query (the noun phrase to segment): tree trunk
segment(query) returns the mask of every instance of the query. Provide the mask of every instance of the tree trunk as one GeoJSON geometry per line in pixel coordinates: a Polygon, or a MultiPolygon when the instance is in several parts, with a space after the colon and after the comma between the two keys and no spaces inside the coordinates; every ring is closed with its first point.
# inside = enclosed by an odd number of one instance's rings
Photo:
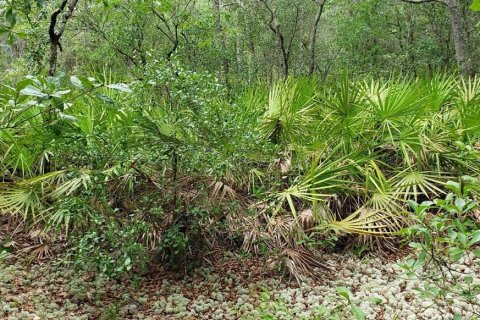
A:
{"type": "MultiPolygon", "coordinates": [[[[283,68],[284,77],[288,77],[289,73],[289,66],[290,48],[293,40],[293,36],[289,44],[287,47],[284,35],[281,30],[280,26],[275,15],[275,10],[271,8],[266,0],[259,0],[264,6],[267,10],[270,16],[269,18],[268,25],[270,29],[276,38],[277,40],[281,55],[282,55],[281,65],[283,68]]],[[[298,15],[299,11],[298,6],[295,6],[297,15],[295,22],[295,29],[298,21],[298,15]]],[[[295,35],[295,31],[293,35],[295,35]]]]}
{"type": "Polygon", "coordinates": [[[311,34],[310,45],[310,60],[309,75],[313,74],[315,70],[316,63],[315,58],[316,60],[316,41],[317,37],[318,27],[322,13],[323,13],[324,5],[326,0],[320,0],[316,3],[318,3],[318,9],[311,34]]]}
{"type": "Polygon", "coordinates": [[[57,27],[58,17],[64,10],[67,6],[69,0],[63,0],[58,8],[51,14],[50,18],[49,31],[48,29],[50,44],[50,49],[49,66],[48,75],[53,77],[56,71],[58,56],[58,50],[62,51],[60,40],[65,30],[67,22],[72,16],[75,9],[79,1],[80,0],[72,0],[68,7],[59,24],[58,29],[57,27]]]}
{"type": "Polygon", "coordinates": [[[400,0],[404,2],[417,4],[435,2],[442,4],[448,7],[450,16],[451,28],[455,50],[455,54],[457,65],[461,73],[465,75],[471,75],[472,73],[471,61],[466,47],[464,29],[464,23],[466,23],[466,18],[464,12],[464,0],[400,0]]]}
{"type": "Polygon", "coordinates": [[[456,59],[458,67],[461,73],[465,75],[470,75],[472,71],[471,68],[471,62],[468,56],[465,41],[464,32],[464,28],[463,24],[465,19],[463,12],[463,8],[458,0],[449,0],[447,3],[450,12],[450,16],[451,26],[455,50],[456,59]]]}
{"type": "Polygon", "coordinates": [[[48,75],[50,76],[54,76],[56,72],[57,63],[58,57],[58,43],[51,41],[50,44],[50,51],[49,64],[48,75]]]}
{"type": "Polygon", "coordinates": [[[222,59],[222,69],[220,73],[220,78],[228,85],[229,63],[228,58],[224,55],[226,55],[226,48],[225,39],[221,22],[220,0],[213,0],[213,10],[215,17],[215,27],[217,35],[219,38],[220,47],[222,56],[221,61],[222,59]]]}

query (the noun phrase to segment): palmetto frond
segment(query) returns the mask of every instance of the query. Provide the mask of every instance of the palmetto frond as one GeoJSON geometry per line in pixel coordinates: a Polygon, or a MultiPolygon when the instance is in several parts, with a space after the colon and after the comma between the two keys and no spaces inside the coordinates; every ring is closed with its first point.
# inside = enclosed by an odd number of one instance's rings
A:
{"type": "Polygon", "coordinates": [[[46,201],[49,197],[56,198],[63,196],[68,196],[83,186],[85,189],[90,181],[90,174],[86,171],[81,173],[76,177],[67,177],[68,173],[66,170],[60,170],[31,178],[18,181],[14,183],[0,183],[0,209],[2,213],[9,214],[18,214],[22,215],[24,219],[30,219],[36,222],[44,214],[48,214],[49,206],[46,201]]]}
{"type": "Polygon", "coordinates": [[[416,116],[425,111],[421,106],[425,99],[417,89],[416,83],[402,79],[391,79],[390,81],[382,84],[377,81],[372,81],[370,84],[365,82],[364,93],[373,116],[378,121],[385,124],[394,122],[409,117],[416,116]]]}
{"type": "Polygon", "coordinates": [[[462,126],[463,130],[469,133],[478,133],[480,129],[480,78],[476,77],[472,78],[463,79],[459,83],[457,91],[457,98],[456,100],[462,126]]]}
{"type": "Polygon", "coordinates": [[[61,177],[59,182],[54,188],[50,196],[57,198],[63,196],[69,196],[81,188],[87,189],[91,181],[91,171],[82,170],[77,173],[76,176],[68,178],[64,176],[61,177]]]}
{"type": "Polygon", "coordinates": [[[35,216],[36,213],[43,208],[42,197],[40,193],[36,190],[32,188],[20,187],[14,187],[10,185],[4,185],[0,187],[0,211],[4,214],[21,214],[25,219],[29,216],[35,216]]]}
{"type": "Polygon", "coordinates": [[[361,88],[358,84],[350,80],[345,74],[339,81],[329,86],[319,98],[319,103],[324,106],[333,111],[335,115],[344,118],[356,115],[361,104],[365,99],[362,93],[361,88]]]}
{"type": "Polygon", "coordinates": [[[387,178],[383,172],[375,161],[370,161],[369,166],[366,167],[364,172],[366,180],[365,183],[365,202],[364,206],[372,209],[376,212],[380,212],[393,218],[396,223],[396,214],[403,210],[400,199],[402,194],[400,189],[396,188],[391,178],[387,178]]]}
{"type": "Polygon", "coordinates": [[[419,196],[424,196],[427,198],[434,198],[441,194],[445,193],[441,188],[447,180],[444,176],[440,175],[436,172],[425,172],[408,169],[398,174],[392,179],[396,190],[401,194],[403,194],[403,199],[405,200],[413,196],[416,202],[419,196]]]}
{"type": "Polygon", "coordinates": [[[359,141],[366,142],[369,138],[365,139],[369,134],[368,114],[363,106],[365,99],[361,87],[358,83],[351,81],[347,76],[343,76],[340,82],[333,84],[325,89],[324,92],[317,96],[315,109],[316,125],[313,133],[314,145],[324,146],[332,143],[336,143],[343,146],[345,153],[352,152],[355,147],[355,143],[359,141]]]}
{"type": "Polygon", "coordinates": [[[426,103],[426,107],[432,112],[439,112],[451,99],[453,97],[456,84],[456,79],[452,76],[442,73],[438,73],[431,78],[422,82],[423,87],[427,96],[426,103]]]}
{"type": "Polygon", "coordinates": [[[282,142],[288,144],[294,144],[302,140],[313,120],[312,115],[313,111],[311,98],[305,101],[298,86],[298,82],[289,77],[287,80],[277,82],[270,90],[268,102],[265,112],[261,120],[261,132],[264,137],[269,139],[275,143],[282,142]]]}
{"type": "Polygon", "coordinates": [[[189,136],[184,127],[175,122],[175,117],[163,108],[153,108],[149,109],[144,109],[139,125],[142,129],[150,134],[152,138],[158,139],[162,141],[179,145],[184,143],[189,137],[189,136]]]}
{"type": "Polygon", "coordinates": [[[8,214],[22,214],[25,220],[29,216],[35,217],[36,213],[44,209],[43,202],[44,191],[48,188],[48,184],[56,180],[59,176],[63,175],[66,171],[58,171],[56,172],[52,172],[44,175],[22,180],[16,183],[0,183],[0,208],[3,213],[8,214]]]}
{"type": "Polygon", "coordinates": [[[343,233],[372,236],[383,236],[392,235],[403,227],[403,219],[401,215],[397,213],[393,214],[387,211],[377,210],[366,207],[362,207],[342,220],[333,220],[328,222],[327,227],[328,228],[338,233],[343,233]]]}
{"type": "Polygon", "coordinates": [[[302,199],[308,201],[320,201],[325,200],[330,197],[336,192],[340,191],[351,190],[352,186],[355,182],[354,177],[360,174],[358,167],[369,158],[358,154],[350,154],[336,158],[337,153],[335,149],[322,152],[313,161],[305,175],[300,178],[298,182],[282,192],[278,193],[278,198],[281,204],[288,202],[291,211],[296,217],[296,210],[293,198],[302,199]],[[322,159],[325,153],[328,154],[322,159]]]}

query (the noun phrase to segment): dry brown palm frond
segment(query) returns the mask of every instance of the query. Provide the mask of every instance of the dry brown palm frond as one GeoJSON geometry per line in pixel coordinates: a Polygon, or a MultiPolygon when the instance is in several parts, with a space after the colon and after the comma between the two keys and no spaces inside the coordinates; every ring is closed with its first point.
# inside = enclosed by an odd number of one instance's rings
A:
{"type": "Polygon", "coordinates": [[[11,214],[8,214],[4,215],[0,215],[0,232],[4,232],[2,233],[7,234],[13,235],[14,234],[24,227],[23,220],[20,216],[11,214]]]}
{"type": "Polygon", "coordinates": [[[289,215],[276,215],[271,217],[267,217],[267,221],[266,230],[271,234],[281,234],[286,236],[292,232],[294,230],[295,226],[295,220],[289,215]]]}
{"type": "Polygon", "coordinates": [[[296,280],[299,284],[306,278],[320,279],[320,275],[317,269],[332,270],[333,266],[325,262],[320,261],[319,257],[313,252],[301,246],[284,248],[277,254],[268,260],[269,266],[271,268],[282,268],[288,271],[296,280]]]}
{"type": "Polygon", "coordinates": [[[267,216],[266,219],[266,230],[272,243],[272,247],[276,248],[280,248],[294,244],[297,240],[301,238],[303,234],[303,230],[299,224],[295,220],[291,215],[276,215],[271,217],[267,216]]]}
{"type": "Polygon", "coordinates": [[[299,223],[305,232],[309,233],[315,226],[315,220],[313,210],[312,208],[307,208],[307,209],[300,211],[298,215],[299,223]]]}
{"type": "Polygon", "coordinates": [[[30,231],[29,230],[28,236],[33,240],[37,240],[42,241],[42,236],[44,233],[42,229],[35,229],[30,231]]]}
{"type": "Polygon", "coordinates": [[[18,242],[12,239],[9,239],[4,242],[3,242],[2,246],[6,248],[10,248],[15,249],[19,246],[18,242]]]}
{"type": "Polygon", "coordinates": [[[478,222],[480,222],[480,209],[476,208],[478,209],[473,210],[472,213],[474,219],[478,222]]]}
{"type": "Polygon", "coordinates": [[[32,260],[36,259],[41,260],[43,259],[52,257],[54,252],[55,250],[56,252],[56,247],[46,243],[38,243],[40,244],[36,244],[25,247],[18,251],[18,253],[22,253],[31,254],[32,256],[32,260]]]}
{"type": "Polygon", "coordinates": [[[216,199],[220,201],[227,199],[231,200],[240,199],[240,198],[235,190],[231,187],[224,183],[220,181],[216,181],[218,182],[214,182],[208,187],[213,187],[213,189],[211,195],[211,200],[216,199]]]}
{"type": "Polygon", "coordinates": [[[148,227],[148,230],[142,234],[141,238],[146,245],[147,249],[149,250],[153,250],[158,246],[156,245],[160,242],[163,231],[163,229],[159,227],[154,223],[150,223],[148,227]]]}
{"type": "Polygon", "coordinates": [[[290,157],[286,157],[284,158],[280,158],[275,161],[275,164],[280,168],[280,172],[284,175],[288,173],[291,170],[292,166],[292,162],[290,157]]]}
{"type": "Polygon", "coordinates": [[[319,226],[323,222],[332,220],[332,212],[328,206],[328,202],[326,203],[316,203],[311,207],[305,209],[299,212],[298,217],[298,225],[302,227],[303,231],[308,234],[314,231],[315,227],[319,226]]]}
{"type": "Polygon", "coordinates": [[[256,216],[254,217],[245,217],[242,223],[244,229],[243,232],[243,242],[241,247],[243,251],[250,252],[256,255],[260,254],[260,245],[263,240],[268,238],[270,236],[264,230],[262,224],[256,216]]]}

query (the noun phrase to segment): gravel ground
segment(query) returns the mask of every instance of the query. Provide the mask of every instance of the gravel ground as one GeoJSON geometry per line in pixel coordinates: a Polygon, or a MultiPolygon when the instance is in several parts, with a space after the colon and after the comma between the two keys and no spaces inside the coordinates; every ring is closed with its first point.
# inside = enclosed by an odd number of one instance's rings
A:
{"type": "MultiPolygon", "coordinates": [[[[152,274],[145,278],[119,282],[85,273],[77,274],[52,262],[46,264],[27,266],[18,262],[10,265],[4,262],[0,270],[0,319],[151,319],[326,319],[336,308],[340,309],[346,299],[337,294],[337,286],[347,287],[351,292],[353,303],[365,312],[367,319],[453,319],[455,315],[462,315],[454,319],[475,319],[475,312],[479,312],[478,303],[480,296],[476,296],[473,302],[465,302],[457,297],[448,296],[443,299],[424,298],[416,288],[422,288],[427,284],[419,280],[409,280],[396,262],[387,262],[377,259],[343,259],[339,256],[330,256],[330,262],[342,267],[332,275],[322,271],[325,275],[321,281],[308,281],[299,285],[295,282],[259,273],[259,261],[240,261],[219,265],[215,267],[198,269],[191,275],[179,278],[160,274],[152,274]]],[[[476,260],[468,259],[451,266],[454,270],[474,276],[473,285],[480,284],[480,269],[476,260]]],[[[339,312],[338,319],[354,319],[349,307],[339,312]]]]}

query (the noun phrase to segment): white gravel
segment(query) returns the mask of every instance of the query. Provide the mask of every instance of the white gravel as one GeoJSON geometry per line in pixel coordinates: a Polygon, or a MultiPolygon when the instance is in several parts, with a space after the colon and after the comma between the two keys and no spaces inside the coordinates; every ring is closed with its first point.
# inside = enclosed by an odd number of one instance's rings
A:
{"type": "MultiPolygon", "coordinates": [[[[268,278],[251,282],[234,272],[215,272],[207,268],[200,270],[192,276],[176,281],[164,279],[155,293],[147,286],[138,285],[126,288],[106,279],[84,280],[70,271],[66,272],[48,265],[27,268],[21,265],[0,266],[0,319],[14,320],[19,319],[97,319],[102,316],[106,319],[315,319],[322,319],[319,311],[336,309],[346,300],[337,294],[337,287],[347,287],[352,294],[352,302],[366,313],[366,319],[439,319],[453,319],[456,314],[465,319],[474,319],[479,312],[480,294],[474,297],[470,302],[457,295],[448,295],[444,297],[422,297],[417,288],[422,288],[429,283],[416,279],[409,279],[398,263],[392,262],[387,263],[379,259],[359,259],[349,258],[339,262],[340,256],[332,256],[329,262],[343,266],[334,276],[327,276],[319,282],[309,280],[299,286],[294,282],[283,281],[279,278],[268,278]],[[114,295],[115,300],[103,300],[107,289],[119,293],[114,295]],[[60,300],[54,295],[65,291],[60,300]]],[[[453,278],[461,275],[455,271],[473,275],[473,285],[480,284],[480,269],[477,261],[470,257],[450,266],[453,278]]],[[[344,308],[339,319],[354,319],[349,308],[344,308]]]]}

